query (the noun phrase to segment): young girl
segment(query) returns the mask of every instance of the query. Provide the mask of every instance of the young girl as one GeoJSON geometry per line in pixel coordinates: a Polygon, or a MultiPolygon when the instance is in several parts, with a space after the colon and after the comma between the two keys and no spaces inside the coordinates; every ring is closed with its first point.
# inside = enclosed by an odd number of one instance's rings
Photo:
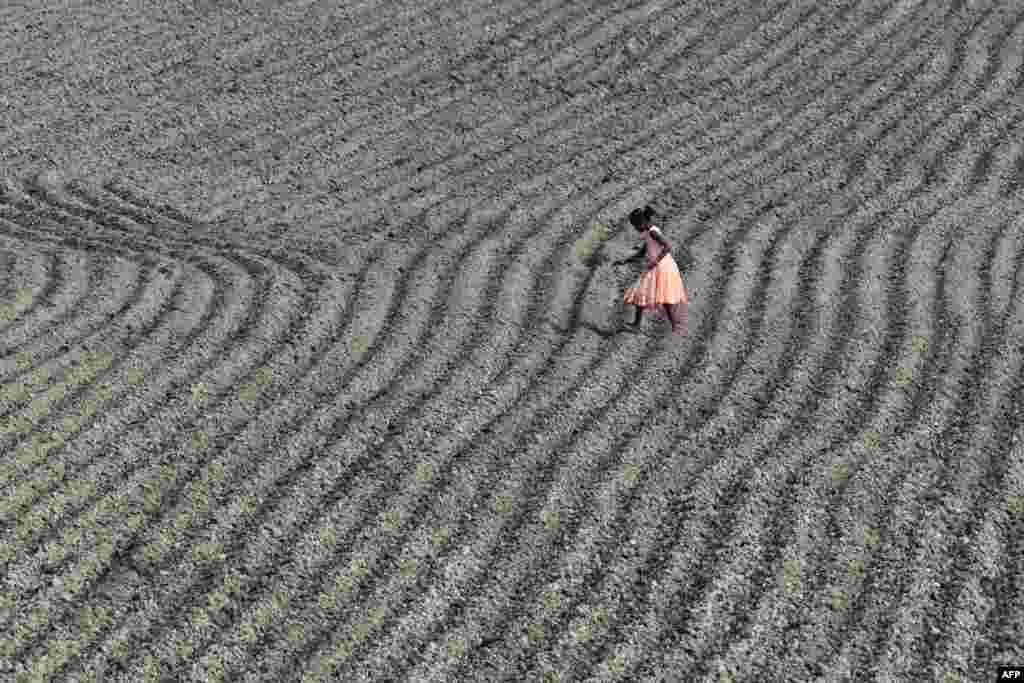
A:
{"type": "Polygon", "coordinates": [[[636,285],[625,290],[624,302],[636,306],[636,314],[632,327],[639,326],[644,309],[654,309],[662,319],[666,318],[671,322],[673,332],[686,336],[688,325],[688,298],[676,263],[671,254],[671,247],[659,229],[650,222],[655,213],[649,205],[641,209],[635,209],[629,215],[629,222],[643,235],[644,243],[634,255],[613,263],[620,265],[640,257],[646,253],[647,269],[640,277],[636,285]]]}

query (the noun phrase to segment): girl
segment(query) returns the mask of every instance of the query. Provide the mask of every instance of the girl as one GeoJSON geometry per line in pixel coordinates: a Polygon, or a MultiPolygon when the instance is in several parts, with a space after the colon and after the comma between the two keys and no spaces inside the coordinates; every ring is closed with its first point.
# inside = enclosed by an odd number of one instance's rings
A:
{"type": "Polygon", "coordinates": [[[647,269],[640,277],[636,285],[625,290],[624,302],[636,306],[635,321],[631,324],[634,328],[639,326],[644,309],[654,309],[661,318],[666,318],[671,322],[673,332],[686,336],[688,325],[688,298],[676,263],[671,254],[671,247],[658,228],[650,222],[655,213],[649,205],[641,209],[635,209],[629,215],[629,222],[643,235],[644,243],[634,255],[613,263],[620,265],[641,257],[646,253],[647,269]]]}

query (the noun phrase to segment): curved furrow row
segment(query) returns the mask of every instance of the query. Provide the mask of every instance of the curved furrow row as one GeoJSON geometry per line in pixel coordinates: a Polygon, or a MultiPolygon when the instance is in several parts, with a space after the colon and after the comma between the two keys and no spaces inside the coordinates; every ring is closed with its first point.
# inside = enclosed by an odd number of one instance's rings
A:
{"type": "MultiPolygon", "coordinates": [[[[235,354],[222,353],[218,363],[208,365],[214,370],[202,375],[212,380],[217,371],[224,372],[223,368],[232,368],[234,359],[240,360],[259,359],[258,354],[263,354],[265,348],[275,348],[281,339],[300,341],[292,334],[297,331],[297,326],[277,313],[276,307],[280,306],[282,310],[308,311],[311,309],[294,298],[294,293],[302,287],[298,277],[287,275],[279,278],[267,285],[261,299],[270,306],[262,313],[261,318],[249,322],[255,331],[244,336],[236,335],[226,346],[235,350],[235,354]]],[[[172,427],[177,429],[177,434],[167,433],[161,434],[159,429],[153,432],[153,427],[162,422],[161,417],[150,413],[146,434],[142,437],[148,441],[143,448],[139,443],[123,445],[121,450],[127,455],[133,455],[137,459],[139,454],[153,450],[153,444],[147,440],[162,437],[165,445],[169,447],[176,441],[179,445],[175,451],[158,452],[154,459],[158,461],[162,455],[165,459],[169,455],[172,462],[176,461],[173,466],[183,470],[188,462],[182,457],[181,436],[182,427],[205,427],[211,422],[216,425],[220,416],[205,415],[200,406],[185,407],[178,405],[177,415],[172,415],[172,427]],[[195,417],[191,418],[191,426],[188,421],[182,423],[181,416],[193,413],[195,417]]],[[[250,262],[243,260],[251,269],[257,266],[268,273],[280,267],[266,261],[261,262],[261,258],[249,256],[250,262]]],[[[171,345],[167,344],[167,340],[158,340],[149,351],[149,358],[159,357],[160,349],[171,345]]],[[[134,481],[114,496],[129,497],[138,489],[132,487],[139,482],[134,481]]],[[[190,456],[198,455],[202,464],[201,456],[206,444],[198,446],[194,448],[184,448],[190,456]]],[[[236,371],[233,378],[223,378],[227,386],[242,375],[236,371]]],[[[132,543],[139,543],[137,539],[126,538],[125,541],[129,543],[128,547],[120,552],[127,552],[132,543]]],[[[330,296],[327,302],[321,302],[320,311],[331,305],[330,296]]],[[[253,399],[240,396],[238,403],[248,402],[253,399]]],[[[211,383],[206,390],[216,392],[217,386],[211,383]]],[[[160,464],[151,462],[150,474],[160,464]]],[[[318,326],[321,321],[314,321],[314,329],[318,326]]],[[[188,478],[184,476],[178,476],[179,481],[188,478]]],[[[164,493],[173,493],[173,487],[164,493]]],[[[244,304],[244,294],[239,300],[244,304]]],[[[237,404],[233,412],[239,412],[237,404]]],[[[206,434],[201,429],[198,434],[206,434]]],[[[175,484],[172,480],[166,484],[175,484]]],[[[287,354],[293,357],[294,352],[287,354]]],[[[198,373],[192,377],[200,376],[198,373]]],[[[143,484],[147,481],[144,477],[143,484]]],[[[242,258],[236,255],[236,259],[242,258]]]]}
{"type": "MultiPolygon", "coordinates": [[[[650,533],[643,533],[638,541],[639,565],[634,571],[653,580],[646,603],[660,606],[645,617],[641,604],[626,610],[623,617],[644,623],[614,624],[623,635],[630,634],[631,645],[624,646],[623,652],[636,657],[635,643],[647,642],[667,625],[684,624],[692,606],[678,601],[682,595],[698,596],[712,575],[715,558],[724,553],[725,542],[715,537],[733,526],[729,510],[739,506],[747,493],[742,482],[746,479],[727,469],[741,467],[735,461],[718,461],[710,468],[691,477],[692,483],[682,490],[674,491],[671,486],[661,494],[671,499],[660,503],[662,509],[654,514],[657,521],[650,533]],[[682,533],[674,528],[679,522],[669,521],[665,516],[673,509],[677,515],[698,505],[714,517],[714,511],[723,510],[714,520],[685,520],[682,533]],[[692,551],[689,561],[700,565],[693,568],[673,567],[688,550],[692,551]],[[659,531],[665,540],[658,542],[656,537],[659,531]],[[679,581],[685,581],[687,585],[675,587],[679,581]],[[666,584],[673,589],[666,594],[666,584]],[[703,544],[705,538],[710,547],[703,544]]],[[[826,316],[818,323],[822,335],[821,350],[835,353],[848,342],[853,321],[848,312],[851,303],[846,303],[831,315],[837,322],[832,326],[826,316]]],[[[800,410],[783,406],[765,426],[774,434],[769,442],[764,434],[751,433],[742,440],[768,454],[770,445],[800,426],[781,419],[781,415],[802,414],[800,410]]],[[[877,207],[863,212],[856,222],[867,223],[878,213],[897,204],[901,196],[897,193],[882,202],[868,199],[868,206],[875,202],[877,207]]],[[[850,249],[842,241],[853,238],[855,252],[863,252],[867,235],[842,230],[838,235],[840,241],[828,251],[850,249]]],[[[735,438],[718,432],[708,435],[705,447],[717,452],[723,445],[736,443],[735,438]]],[[[845,277],[834,276],[825,281],[837,282],[840,297],[853,291],[851,276],[848,272],[845,277]]],[[[794,374],[809,387],[809,368],[794,374]]],[[[615,586],[610,575],[604,579],[610,586],[596,590],[597,597],[615,586]]],[[[746,466],[753,472],[763,462],[761,458],[746,466]]],[[[665,451],[672,452],[682,444],[677,438],[665,451]]],[[[830,368],[827,357],[818,361],[822,368],[830,368]]],[[[826,263],[838,264],[839,256],[825,259],[826,263]]],[[[689,456],[700,461],[700,448],[689,456]]],[[[853,207],[839,207],[844,213],[853,207]]],[[[821,242],[813,254],[820,253],[821,242]]]]}
{"type": "MultiPolygon", "coordinates": [[[[91,257],[87,250],[83,249],[74,259],[61,260],[51,271],[51,277],[40,298],[50,305],[35,307],[31,314],[17,321],[5,331],[3,345],[7,355],[23,352],[35,339],[47,339],[53,330],[59,330],[70,321],[74,321],[83,315],[83,310],[91,303],[90,290],[100,286],[109,286],[106,276],[116,276],[116,272],[110,273],[99,270],[103,262],[91,257]]],[[[0,220],[5,233],[31,239],[32,232],[15,224],[15,219],[22,214],[24,207],[14,207],[9,203],[11,198],[9,187],[5,186],[0,197],[0,220]]],[[[50,243],[58,254],[60,249],[73,248],[64,236],[56,236],[50,243]]],[[[48,216],[43,215],[41,220],[48,220],[48,216]]]]}
{"type": "MultiPolygon", "coordinates": [[[[955,428],[955,417],[939,431],[934,429],[944,421],[939,416],[957,416],[960,411],[969,409],[975,398],[976,383],[971,379],[971,359],[966,355],[983,342],[981,324],[973,325],[965,322],[964,339],[955,345],[952,366],[942,377],[942,388],[935,392],[938,400],[932,405],[945,410],[923,417],[921,424],[932,423],[933,442],[926,447],[930,457],[898,460],[903,471],[897,476],[887,476],[887,485],[874,494],[851,487],[848,495],[862,498],[855,509],[868,511],[852,520],[851,525],[861,530],[869,548],[881,542],[879,550],[865,550],[865,561],[869,561],[872,569],[879,570],[894,561],[904,562],[902,549],[911,545],[909,536],[915,525],[913,519],[914,497],[933,486],[939,463],[934,456],[942,447],[941,438],[949,439],[955,428]],[[871,526],[869,521],[877,509],[887,522],[871,526]]],[[[899,594],[905,584],[900,579],[896,585],[883,574],[873,570],[860,594],[851,604],[851,609],[836,637],[836,652],[843,664],[857,670],[877,662],[879,655],[865,639],[874,637],[881,641],[887,629],[886,625],[896,618],[891,611],[898,606],[890,601],[891,597],[899,594]],[[879,600],[871,596],[886,596],[879,600]],[[844,637],[848,630],[854,633],[844,637]]],[[[964,310],[960,302],[985,295],[983,289],[972,295],[984,283],[963,276],[955,278],[959,286],[946,299],[954,304],[950,308],[957,320],[965,320],[956,313],[964,310]]],[[[865,468],[864,477],[855,478],[854,484],[870,485],[870,480],[865,479],[876,466],[876,459],[865,468]]],[[[962,266],[954,260],[951,266],[962,273],[962,266]]],[[[908,441],[912,453],[916,444],[908,441]]],[[[893,456],[902,451],[896,447],[893,456]]],[[[954,250],[954,257],[962,253],[954,250]]]]}
{"type": "MultiPolygon", "coordinates": [[[[0,340],[6,339],[7,332],[17,319],[32,316],[43,307],[50,305],[47,297],[52,297],[57,288],[56,271],[59,257],[55,250],[41,251],[15,235],[0,231],[0,240],[4,245],[1,252],[3,260],[0,265],[3,281],[3,299],[5,308],[0,316],[0,340]]],[[[4,349],[0,353],[6,355],[11,352],[4,342],[4,349]]]]}
{"type": "MultiPolygon", "coordinates": [[[[392,285],[386,275],[394,266],[387,268],[381,268],[376,278],[378,280],[377,289],[384,295],[377,301],[372,301],[372,308],[368,308],[366,313],[374,313],[373,308],[379,308],[380,303],[387,303],[387,310],[381,308],[374,317],[383,320],[382,325],[386,328],[394,323],[399,307],[397,302],[406,297],[403,291],[391,292],[387,291],[392,285]]],[[[288,431],[294,431],[298,427],[305,425],[313,409],[306,404],[300,404],[300,409],[306,414],[297,420],[291,420],[294,426],[287,424],[281,424],[276,420],[271,420],[272,432],[262,435],[267,439],[282,440],[288,437],[288,431]],[[287,430],[278,437],[272,433],[282,428],[287,430]]],[[[334,339],[327,345],[331,352],[331,356],[325,356],[319,351],[317,355],[317,365],[321,362],[328,367],[351,356],[349,344],[338,344],[338,339],[334,339]]],[[[280,499],[271,492],[269,501],[263,502],[253,496],[242,496],[242,500],[249,509],[247,514],[252,517],[254,521],[258,521],[259,506],[266,506],[272,502],[276,503],[280,499]]],[[[339,388],[336,377],[329,377],[330,385],[325,386],[306,383],[304,395],[313,394],[315,399],[322,392],[324,397],[330,396],[330,392],[337,392],[339,388]]],[[[374,345],[368,349],[369,353],[365,350],[358,353],[358,362],[347,371],[350,376],[355,374],[356,370],[365,367],[368,360],[379,346],[379,342],[376,338],[374,345]]],[[[135,617],[139,617],[138,621],[148,626],[151,621],[164,622],[164,619],[157,619],[151,614],[133,615],[132,622],[137,621],[135,617]]],[[[410,262],[403,264],[396,264],[400,267],[405,266],[414,268],[422,263],[426,255],[424,250],[410,262]]],[[[293,472],[296,468],[305,469],[311,461],[307,456],[305,464],[301,462],[296,466],[292,462],[276,463],[279,470],[281,466],[288,466],[293,472]]],[[[368,332],[366,323],[356,324],[352,331],[363,333],[368,332]]],[[[271,462],[270,471],[270,480],[287,473],[285,472],[275,472],[271,462]]],[[[168,607],[174,609],[175,605],[164,603],[160,608],[168,607]]],[[[145,635],[146,627],[139,629],[138,635],[145,635]]],[[[305,440],[309,440],[309,434],[298,434],[305,440]]],[[[302,448],[309,448],[300,442],[295,447],[302,448]]],[[[339,389],[345,389],[344,376],[339,389]]],[[[240,431],[240,427],[232,426],[233,431],[240,431]]],[[[290,411],[289,418],[294,416],[294,411],[290,411]]],[[[323,422],[322,417],[313,424],[323,422]]],[[[233,435],[229,433],[221,438],[226,438],[233,435]]],[[[382,330],[380,334],[384,335],[387,330],[382,330]]],[[[317,377],[314,372],[310,377],[317,377]]],[[[140,558],[140,562],[145,561],[140,558]]]]}
{"type": "MultiPolygon", "coordinates": [[[[336,88],[335,80],[363,73],[364,77],[355,83],[346,82],[346,92],[357,93],[382,83],[390,83],[401,73],[415,72],[436,59],[433,44],[426,46],[419,40],[421,48],[408,55],[399,55],[398,72],[392,66],[394,46],[387,43],[363,53],[358,47],[352,48],[360,54],[354,60],[355,65],[338,73],[334,61],[327,58],[335,51],[324,51],[314,62],[323,58],[325,62],[303,77],[311,80],[323,77],[329,73],[332,80],[320,88],[323,93],[313,90],[310,95],[326,94],[336,88]]],[[[245,131],[244,137],[228,138],[227,143],[231,149],[238,149],[240,142],[267,137],[272,140],[268,146],[253,146],[248,154],[232,157],[236,163],[247,163],[271,155],[278,155],[297,140],[304,140],[310,131],[326,127],[325,117],[313,112],[313,123],[304,117],[283,132],[259,122],[266,121],[265,113],[256,108],[249,116],[238,121],[236,125],[245,131]],[[250,120],[256,125],[249,125],[250,120]]],[[[537,44],[546,33],[538,31],[537,24],[557,27],[574,9],[565,9],[562,3],[543,4],[531,3],[510,6],[495,2],[495,17],[513,16],[517,19],[497,41],[502,45],[516,39],[512,36],[522,33],[533,36],[528,44],[537,44]]],[[[424,27],[444,26],[447,30],[462,33],[466,27],[456,21],[446,21],[434,11],[421,13],[425,20],[424,27]]],[[[373,120],[374,110],[360,113],[341,134],[362,130],[367,123],[373,120]]],[[[484,24],[488,15],[482,12],[472,20],[477,25],[484,24]]],[[[279,75],[292,81],[294,70],[280,70],[279,75]]],[[[376,45],[372,42],[357,38],[357,44],[376,45]]],[[[443,102],[434,102],[433,109],[438,109],[443,102]]],[[[344,148],[354,148],[350,142],[344,148]]],[[[389,102],[388,107],[395,108],[394,104],[389,102]]],[[[468,61],[467,56],[458,61],[468,61]]]]}
{"type": "MultiPolygon", "coordinates": [[[[825,503],[823,506],[815,508],[816,509],[821,509],[821,507],[828,507],[825,503]]],[[[785,523],[783,521],[782,526],[783,527],[785,527],[785,523]]],[[[784,515],[780,517],[784,518],[784,515]]],[[[963,178],[961,180],[963,183],[963,178]]],[[[898,267],[897,270],[898,271],[899,271],[898,267]]],[[[953,193],[956,194],[958,193],[953,193]]]]}
{"type": "MultiPolygon", "coordinates": [[[[156,348],[160,348],[161,346],[165,347],[170,346],[172,346],[165,343],[163,344],[157,344],[156,348]]],[[[238,338],[237,338],[231,341],[233,343],[228,345],[234,345],[232,344],[239,342],[238,338]]],[[[264,325],[264,327],[272,328],[274,326],[268,325],[264,325]]],[[[263,341],[267,341],[265,340],[260,340],[263,341]]]]}
{"type": "MultiPolygon", "coordinates": [[[[410,180],[397,185],[388,186],[389,192],[381,194],[382,188],[367,189],[363,186],[353,199],[365,197],[368,191],[375,201],[399,199],[392,194],[397,187],[405,197],[422,191],[423,186],[437,188],[437,183],[444,182],[456,173],[445,166],[452,162],[469,162],[458,169],[465,178],[484,171],[487,176],[502,175],[498,172],[511,168],[515,172],[523,172],[531,167],[498,155],[513,149],[520,150],[528,154],[539,148],[550,148],[555,142],[537,140],[538,132],[534,132],[526,141],[518,131],[513,142],[507,143],[493,133],[512,128],[514,124],[525,117],[530,117],[532,127],[538,123],[532,112],[546,112],[545,120],[561,121],[565,116],[563,109],[586,111],[586,107],[592,103],[599,103],[607,97],[602,93],[573,98],[569,103],[560,103],[551,111],[548,101],[530,102],[531,109],[510,119],[504,112],[494,120],[495,130],[488,135],[485,130],[489,123],[476,126],[474,135],[485,143],[493,139],[498,146],[485,162],[485,148],[474,148],[467,151],[461,142],[450,152],[419,169],[410,180]],[[502,160],[502,168],[496,168],[492,162],[496,157],[502,160]]],[[[351,201],[343,205],[342,215],[348,217],[358,216],[367,206],[366,200],[359,202],[351,201]]],[[[436,105],[434,109],[417,112],[412,119],[404,118],[395,125],[396,130],[408,129],[412,121],[420,119],[441,108],[436,105]]],[[[343,150],[346,154],[363,147],[371,138],[362,140],[348,141],[343,150]]],[[[598,109],[598,116],[605,120],[620,112],[614,108],[598,109]]],[[[613,156],[621,151],[592,145],[594,149],[601,149],[606,156],[613,156]]],[[[450,107],[463,102],[463,98],[444,103],[450,107]]],[[[610,134],[616,138],[620,128],[609,128],[610,134]]],[[[330,147],[330,143],[316,144],[315,137],[311,144],[320,147],[330,147]]],[[[602,34],[606,31],[601,24],[595,33],[602,34]]],[[[672,119],[663,113],[662,118],[674,121],[679,118],[672,119]]],[[[391,174],[384,172],[385,181],[391,174]]],[[[726,20],[716,17],[716,23],[726,20]]],[[[651,59],[649,52],[644,58],[651,59]]],[[[708,27],[713,32],[717,27],[708,27]]],[[[419,144],[414,138],[412,144],[419,144]]],[[[577,152],[576,157],[585,153],[577,152]]],[[[376,139],[376,130],[372,139],[376,139]]]]}
{"type": "MultiPolygon", "coordinates": [[[[949,671],[964,667],[970,651],[966,645],[977,632],[977,627],[997,596],[981,589],[981,580],[993,581],[998,574],[997,559],[1002,551],[993,552],[992,541],[997,538],[993,520],[1008,513],[1006,496],[1001,485],[1009,473],[1009,438],[1013,431],[1013,397],[1019,390],[1021,371],[1019,344],[1005,334],[1007,328],[1020,322],[1005,318],[995,324],[988,339],[982,343],[991,353],[978,359],[982,385],[977,403],[943,433],[937,455],[950,466],[935,488],[944,494],[945,502],[936,514],[922,514],[916,525],[913,571],[890,632],[890,644],[881,668],[897,671],[903,657],[940,666],[935,651],[940,640],[962,640],[960,662],[943,661],[949,671]],[[906,654],[893,661],[893,645],[903,648],[906,654]],[[969,442],[969,448],[953,452],[952,443],[969,442]],[[924,593],[915,600],[908,599],[919,591],[924,593]],[[1000,345],[993,351],[997,339],[1000,345]]],[[[996,249],[994,242],[980,268],[982,278],[990,288],[997,286],[991,275],[996,249]]],[[[988,298],[976,302],[984,307],[988,298]]]]}
{"type": "MultiPolygon", "coordinates": [[[[998,535],[987,532],[993,524],[1004,534],[1003,557],[1000,563],[995,553],[990,553],[981,560],[982,570],[976,573],[985,595],[980,601],[982,610],[988,609],[987,618],[981,626],[981,640],[971,653],[952,652],[948,658],[962,661],[961,656],[968,658],[970,670],[979,671],[995,665],[1013,666],[1024,654],[1019,635],[1024,627],[1022,612],[1024,605],[1024,521],[1021,514],[1024,501],[1024,435],[1020,427],[1018,410],[1017,425],[1011,437],[1007,455],[1008,466],[1002,488],[992,496],[994,511],[986,514],[985,526],[978,534],[978,556],[994,541],[998,543],[998,535]],[[991,562],[998,562],[998,567],[992,572],[991,562]]],[[[965,615],[959,604],[953,623],[969,625],[975,614],[965,615]]],[[[946,651],[959,649],[969,642],[970,636],[945,644],[946,651]]],[[[1019,338],[1022,331],[1018,318],[1006,332],[1019,338]]],[[[968,598],[973,597],[975,589],[973,578],[963,589],[968,598]]],[[[1014,392],[1020,406],[1021,392],[1019,384],[1014,392]]]]}

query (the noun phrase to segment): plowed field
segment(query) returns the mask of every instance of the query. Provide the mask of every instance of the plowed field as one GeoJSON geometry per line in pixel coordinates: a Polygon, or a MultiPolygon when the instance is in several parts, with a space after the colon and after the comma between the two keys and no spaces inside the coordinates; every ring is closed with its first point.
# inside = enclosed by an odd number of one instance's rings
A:
{"type": "Polygon", "coordinates": [[[0,11],[0,681],[542,681],[989,681],[999,666],[1024,664],[1024,6],[1016,0],[443,0],[84,2],[20,1],[0,11]],[[674,249],[690,298],[688,337],[652,317],[630,334],[621,296],[640,271],[612,264],[640,243],[625,215],[648,203],[674,249]]]}

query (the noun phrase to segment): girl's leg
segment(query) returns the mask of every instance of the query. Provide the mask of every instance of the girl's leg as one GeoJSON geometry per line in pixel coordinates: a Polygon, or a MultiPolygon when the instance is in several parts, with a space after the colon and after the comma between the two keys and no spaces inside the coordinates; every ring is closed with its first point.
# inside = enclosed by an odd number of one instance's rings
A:
{"type": "Polygon", "coordinates": [[[635,318],[632,324],[635,326],[640,326],[643,310],[642,306],[636,305],[635,318]]]}
{"type": "Polygon", "coordinates": [[[673,330],[677,329],[678,325],[675,315],[675,311],[673,306],[669,304],[663,304],[664,309],[669,320],[672,326],[673,330]]]}

